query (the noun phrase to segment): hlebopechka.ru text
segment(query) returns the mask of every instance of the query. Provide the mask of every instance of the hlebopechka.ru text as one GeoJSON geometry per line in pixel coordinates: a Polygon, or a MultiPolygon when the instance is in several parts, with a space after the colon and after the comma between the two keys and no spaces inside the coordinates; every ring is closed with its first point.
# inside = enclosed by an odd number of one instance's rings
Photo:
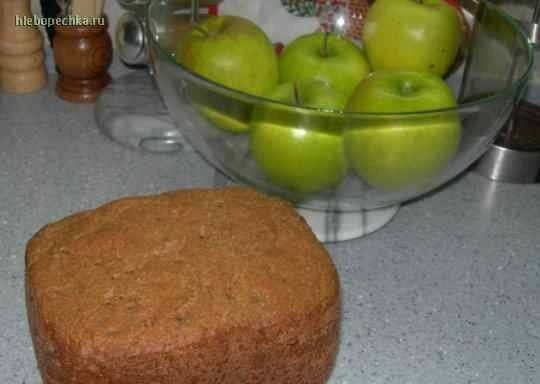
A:
{"type": "Polygon", "coordinates": [[[15,20],[16,27],[34,27],[73,26],[105,26],[106,21],[104,17],[85,17],[74,15],[52,18],[46,18],[35,15],[31,16],[22,16],[16,15],[15,20]]]}

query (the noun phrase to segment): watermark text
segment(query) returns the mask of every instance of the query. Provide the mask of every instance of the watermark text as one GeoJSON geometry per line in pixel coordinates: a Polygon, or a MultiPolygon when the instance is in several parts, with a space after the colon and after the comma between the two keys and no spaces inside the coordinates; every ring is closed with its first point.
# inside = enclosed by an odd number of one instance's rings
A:
{"type": "Polygon", "coordinates": [[[74,15],[52,18],[39,17],[38,15],[28,16],[15,15],[15,25],[18,27],[43,27],[64,26],[105,26],[105,17],[86,17],[74,15]]]}

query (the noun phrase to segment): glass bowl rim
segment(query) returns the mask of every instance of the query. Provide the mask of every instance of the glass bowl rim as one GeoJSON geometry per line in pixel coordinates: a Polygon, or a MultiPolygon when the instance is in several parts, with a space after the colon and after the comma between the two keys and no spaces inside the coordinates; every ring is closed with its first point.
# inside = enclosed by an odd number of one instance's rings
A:
{"type": "MultiPolygon", "coordinates": [[[[482,4],[493,8],[518,34],[525,43],[528,61],[524,72],[521,77],[498,91],[481,98],[459,104],[454,107],[411,112],[389,113],[375,113],[353,112],[294,105],[251,94],[228,87],[197,74],[176,61],[162,46],[155,38],[154,34],[148,31],[151,42],[156,45],[160,53],[167,58],[168,63],[179,69],[192,81],[225,95],[240,99],[251,104],[263,104],[284,109],[293,109],[300,112],[309,113],[331,114],[351,118],[383,118],[424,117],[434,114],[465,112],[469,110],[475,110],[482,105],[491,103],[508,96],[516,96],[528,82],[534,62],[534,47],[520,23],[514,19],[499,6],[487,0],[478,0],[477,5],[482,4]]],[[[146,13],[148,28],[150,30],[152,9],[159,3],[165,3],[171,0],[151,0],[146,13]]]]}

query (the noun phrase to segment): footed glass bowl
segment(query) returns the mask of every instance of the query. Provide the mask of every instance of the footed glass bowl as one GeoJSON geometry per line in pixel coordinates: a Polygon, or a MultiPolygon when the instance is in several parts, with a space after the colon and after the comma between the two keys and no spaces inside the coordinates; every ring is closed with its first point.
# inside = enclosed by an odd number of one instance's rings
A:
{"type": "MultiPolygon", "coordinates": [[[[204,158],[235,181],[254,187],[269,194],[280,196],[294,203],[321,241],[338,241],[362,236],[379,228],[391,220],[401,203],[430,191],[453,178],[475,162],[489,147],[509,117],[526,84],[532,64],[532,48],[525,33],[514,21],[496,6],[487,2],[471,3],[462,10],[472,30],[459,61],[446,79],[460,104],[455,108],[417,113],[386,114],[337,113],[332,111],[284,104],[233,90],[199,76],[176,62],[175,53],[181,23],[185,23],[185,10],[174,1],[155,0],[150,3],[147,15],[151,65],[158,87],[169,110],[183,135],[204,158]],[[294,136],[297,140],[292,144],[260,140],[251,128],[257,124],[266,126],[275,138],[294,136]],[[277,146],[278,154],[260,155],[266,159],[257,161],[253,148],[258,145],[260,154],[270,145],[277,146]],[[276,174],[264,166],[264,161],[278,163],[276,174]],[[311,145],[312,152],[299,156],[303,145],[311,145]],[[287,177],[281,177],[279,167],[287,170],[287,177]]],[[[273,14],[268,14],[262,26],[274,41],[284,41],[283,28],[264,28],[272,23],[273,14]]],[[[313,22],[307,22],[302,32],[303,18],[293,18],[289,20],[296,23],[295,34],[313,32],[313,22]]],[[[282,22],[281,15],[276,15],[276,23],[282,22]]]]}

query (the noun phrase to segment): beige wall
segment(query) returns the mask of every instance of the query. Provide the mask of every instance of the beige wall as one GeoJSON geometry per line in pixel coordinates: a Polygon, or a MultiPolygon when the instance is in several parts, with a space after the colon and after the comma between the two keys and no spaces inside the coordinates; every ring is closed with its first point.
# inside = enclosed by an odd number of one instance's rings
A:
{"type": "MultiPolygon", "coordinates": [[[[116,22],[123,11],[117,4],[116,0],[106,0],[105,5],[105,11],[109,18],[110,24],[109,30],[114,43],[114,33],[116,25],[116,22]]],[[[115,56],[115,60],[111,69],[111,72],[113,76],[120,74],[126,71],[125,67],[124,67],[115,56]]],[[[54,65],[51,51],[47,41],[46,51],[47,57],[47,65],[51,73],[54,69],[54,65]]],[[[32,10],[34,14],[41,14],[40,4],[39,0],[32,0],[32,10]]]]}
{"type": "MultiPolygon", "coordinates": [[[[115,0],[106,0],[105,4],[106,10],[106,12],[110,19],[113,28],[115,23],[118,18],[122,13],[122,11],[115,0]]],[[[38,14],[40,14],[41,10],[40,9],[39,0],[31,0],[32,2],[32,9],[33,13],[38,14]]]]}

